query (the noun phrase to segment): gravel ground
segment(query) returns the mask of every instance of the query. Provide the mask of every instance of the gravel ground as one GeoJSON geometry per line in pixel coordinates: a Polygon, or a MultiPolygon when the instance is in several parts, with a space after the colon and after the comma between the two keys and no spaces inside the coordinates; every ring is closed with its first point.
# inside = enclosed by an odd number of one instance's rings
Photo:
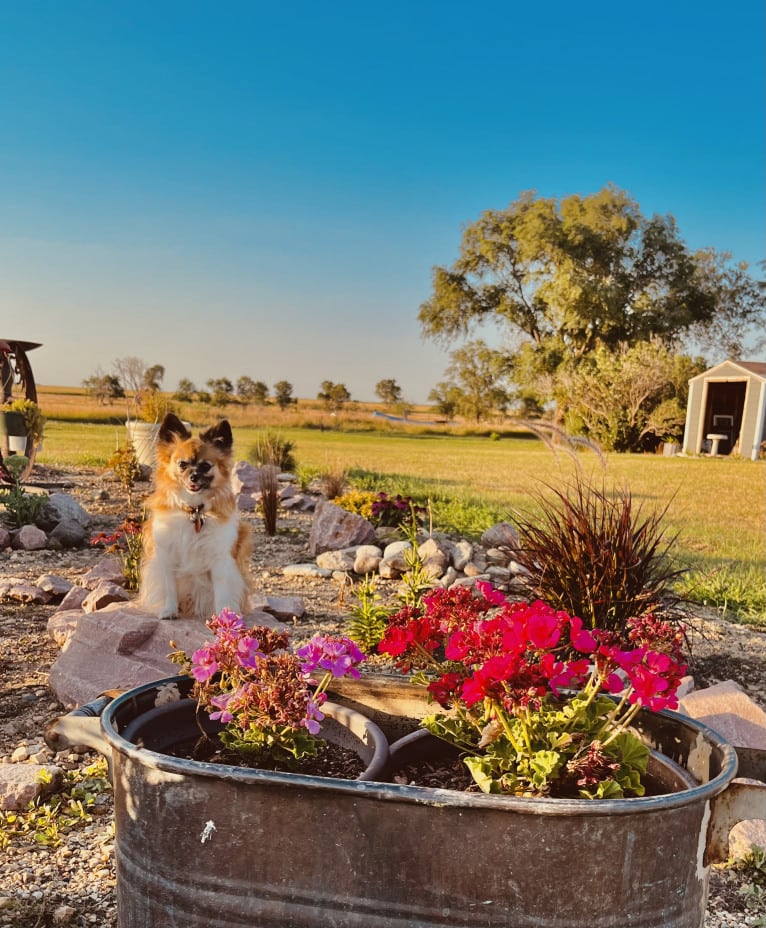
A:
{"type": "MultiPolygon", "coordinates": [[[[0,927],[45,928],[56,926],[111,928],[116,925],[112,798],[108,789],[94,795],[83,822],[60,834],[50,847],[37,843],[31,834],[9,834],[4,850],[0,830],[0,927]]],[[[0,764],[37,755],[43,748],[44,727],[64,711],[47,687],[47,673],[59,650],[46,633],[46,622],[54,607],[34,607],[3,602],[0,611],[0,764]]],[[[348,608],[349,590],[331,581],[285,579],[280,570],[285,565],[310,560],[307,544],[310,516],[286,514],[275,538],[265,537],[260,520],[248,515],[257,537],[252,573],[256,589],[273,595],[300,595],[308,610],[293,632],[296,642],[317,630],[340,631],[348,608]]],[[[763,659],[766,634],[726,622],[712,614],[696,615],[692,638],[695,681],[699,687],[734,678],[762,708],[766,709],[766,663],[763,659]]],[[[116,483],[99,472],[66,471],[36,468],[35,479],[51,488],[73,493],[94,517],[93,531],[112,530],[126,514],[127,504],[116,483]]],[[[36,579],[41,573],[56,573],[74,580],[88,570],[104,553],[92,549],[66,552],[0,552],[0,576],[18,576],[36,579]]],[[[744,881],[742,875],[724,868],[713,868],[705,928],[743,928],[760,924],[755,914],[747,912],[740,890],[744,881]]],[[[49,759],[75,776],[85,776],[100,759],[95,755],[64,752],[49,759]]],[[[91,786],[106,785],[97,778],[91,786]]]]}

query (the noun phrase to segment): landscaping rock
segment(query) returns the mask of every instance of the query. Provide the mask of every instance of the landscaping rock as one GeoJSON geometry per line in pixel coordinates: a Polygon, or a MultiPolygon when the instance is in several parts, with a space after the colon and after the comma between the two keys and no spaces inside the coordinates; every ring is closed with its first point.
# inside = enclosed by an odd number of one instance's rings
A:
{"type": "Polygon", "coordinates": [[[73,635],[79,620],[84,613],[80,608],[73,609],[55,612],[48,620],[47,625],[47,631],[50,636],[59,646],[63,648],[69,638],[73,635]]]}
{"type": "Polygon", "coordinates": [[[358,546],[353,547],[340,550],[331,550],[320,553],[317,558],[317,566],[331,571],[353,571],[357,552],[358,546]]]}
{"type": "Polygon", "coordinates": [[[84,587],[77,585],[73,585],[69,591],[64,597],[59,606],[57,611],[65,612],[71,610],[80,610],[84,601],[87,596],[89,591],[84,587]]]}
{"type": "Polygon", "coordinates": [[[485,548],[502,547],[513,549],[519,548],[519,537],[517,531],[509,522],[504,521],[496,524],[485,531],[481,537],[481,543],[485,548]]]}
{"type": "Polygon", "coordinates": [[[84,546],[88,541],[88,531],[78,521],[71,519],[63,519],[50,532],[48,536],[48,546],[52,547],[71,548],[76,548],[84,546]]]}
{"type": "Polygon", "coordinates": [[[357,547],[353,567],[354,573],[363,576],[377,571],[382,560],[383,555],[381,549],[374,545],[361,545],[357,547]]]}
{"type": "Polygon", "coordinates": [[[82,585],[88,589],[93,590],[103,582],[108,582],[120,585],[124,585],[124,574],[122,565],[118,559],[114,557],[109,557],[101,560],[95,564],[93,568],[84,575],[81,581],[82,585]]]}
{"type": "Polygon", "coordinates": [[[85,612],[94,612],[111,604],[125,602],[130,599],[130,594],[120,585],[107,581],[102,581],[98,586],[89,593],[83,601],[82,607],[85,612]]]}
{"type": "Polygon", "coordinates": [[[372,525],[360,515],[345,510],[330,502],[323,500],[316,507],[309,538],[309,551],[315,556],[326,551],[349,548],[353,546],[372,543],[375,538],[375,531],[372,525]]]}
{"type": "Polygon", "coordinates": [[[38,518],[38,524],[46,523],[52,527],[63,521],[75,521],[84,529],[88,529],[91,524],[91,515],[70,495],[58,492],[52,494],[40,509],[44,515],[42,520],[38,518]]]}
{"type": "Polygon", "coordinates": [[[0,764],[0,811],[22,811],[34,800],[54,792],[60,787],[63,774],[61,767],[53,765],[43,765],[23,763],[0,764]]]}
{"type": "Polygon", "coordinates": [[[0,525],[0,550],[10,547],[11,543],[11,535],[9,531],[5,528],[0,525]]]}
{"type": "Polygon", "coordinates": [[[65,578],[51,574],[42,574],[36,581],[36,585],[45,592],[50,594],[53,601],[63,598],[71,590],[73,586],[72,582],[65,578]]]}
{"type": "Polygon", "coordinates": [[[714,729],[735,747],[748,747],[766,750],[766,714],[744,691],[736,682],[729,680],[710,687],[690,692],[680,700],[680,710],[714,729]]]}
{"type": "Polygon", "coordinates": [[[46,548],[48,541],[46,533],[35,525],[24,525],[19,530],[12,534],[12,547],[17,550],[29,551],[40,550],[46,548]]]}
{"type": "Polygon", "coordinates": [[[51,602],[52,596],[34,584],[23,581],[20,581],[9,584],[3,584],[0,588],[0,595],[4,595],[7,599],[29,604],[45,605],[51,602]]]}
{"type": "Polygon", "coordinates": [[[463,571],[467,563],[472,560],[474,553],[473,545],[468,540],[459,540],[453,546],[451,556],[452,564],[456,571],[463,571]]]}
{"type": "Polygon", "coordinates": [[[303,563],[299,564],[288,565],[282,568],[282,573],[284,576],[310,579],[329,579],[332,575],[332,570],[321,568],[316,564],[311,563],[303,563]]]}

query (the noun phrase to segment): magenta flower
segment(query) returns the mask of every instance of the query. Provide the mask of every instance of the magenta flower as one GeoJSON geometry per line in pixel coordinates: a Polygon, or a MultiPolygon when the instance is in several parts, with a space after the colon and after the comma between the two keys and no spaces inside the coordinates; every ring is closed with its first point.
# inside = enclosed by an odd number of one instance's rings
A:
{"type": "Polygon", "coordinates": [[[219,668],[216,651],[214,646],[206,645],[192,653],[192,674],[197,681],[202,682],[207,681],[217,673],[219,668]]]}

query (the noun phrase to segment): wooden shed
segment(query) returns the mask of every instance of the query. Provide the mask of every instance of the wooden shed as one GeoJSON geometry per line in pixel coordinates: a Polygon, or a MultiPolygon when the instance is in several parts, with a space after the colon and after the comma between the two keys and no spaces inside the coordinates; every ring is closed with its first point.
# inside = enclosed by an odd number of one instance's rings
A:
{"type": "Polygon", "coordinates": [[[684,452],[690,454],[735,454],[756,460],[766,439],[766,363],[727,360],[690,379],[683,447],[684,452]]]}

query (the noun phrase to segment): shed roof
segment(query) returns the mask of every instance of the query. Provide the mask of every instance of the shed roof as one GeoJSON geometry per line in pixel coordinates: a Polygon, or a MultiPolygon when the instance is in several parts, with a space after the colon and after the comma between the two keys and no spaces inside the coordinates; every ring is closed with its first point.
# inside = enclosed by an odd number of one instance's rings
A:
{"type": "MultiPolygon", "coordinates": [[[[701,373],[690,379],[690,382],[720,375],[726,376],[726,368],[734,368],[739,370],[739,372],[746,376],[753,376],[762,381],[766,381],[766,362],[737,361],[729,359],[701,373]]],[[[736,371],[730,371],[730,373],[736,373],[736,371]]]]}

